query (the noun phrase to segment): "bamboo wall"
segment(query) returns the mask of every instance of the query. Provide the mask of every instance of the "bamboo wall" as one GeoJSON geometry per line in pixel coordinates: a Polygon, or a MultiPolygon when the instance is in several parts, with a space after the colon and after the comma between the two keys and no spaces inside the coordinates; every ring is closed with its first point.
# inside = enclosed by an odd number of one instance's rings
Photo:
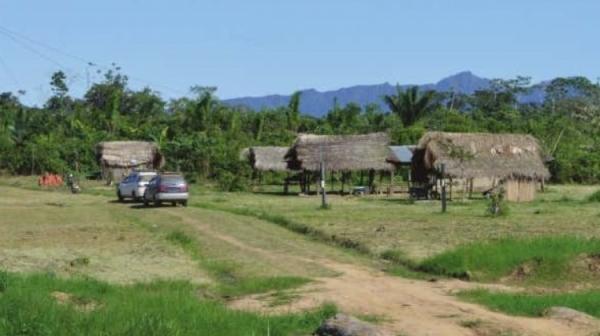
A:
{"type": "Polygon", "coordinates": [[[515,202],[529,202],[535,199],[537,185],[537,181],[533,180],[525,179],[510,179],[505,182],[506,201],[515,202]]]}

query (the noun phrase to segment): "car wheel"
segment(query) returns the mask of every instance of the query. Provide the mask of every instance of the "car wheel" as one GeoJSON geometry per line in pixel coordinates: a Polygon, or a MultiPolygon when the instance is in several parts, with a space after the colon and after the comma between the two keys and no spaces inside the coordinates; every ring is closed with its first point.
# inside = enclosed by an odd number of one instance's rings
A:
{"type": "Polygon", "coordinates": [[[181,204],[183,207],[187,207],[187,201],[182,201],[181,204]]]}
{"type": "Polygon", "coordinates": [[[121,202],[123,202],[124,199],[119,189],[117,192],[118,201],[121,202]]]}
{"type": "Polygon", "coordinates": [[[149,202],[148,201],[144,196],[143,201],[144,206],[148,207],[149,206],[149,202]]]}

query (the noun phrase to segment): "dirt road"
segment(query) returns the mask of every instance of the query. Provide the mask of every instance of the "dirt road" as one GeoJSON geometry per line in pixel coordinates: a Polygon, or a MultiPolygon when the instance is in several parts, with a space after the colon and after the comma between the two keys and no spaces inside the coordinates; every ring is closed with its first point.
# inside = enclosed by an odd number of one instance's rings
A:
{"type": "Polygon", "coordinates": [[[476,287],[476,284],[453,280],[433,282],[406,279],[388,275],[378,270],[368,267],[321,257],[309,257],[272,250],[267,246],[248,244],[243,237],[238,237],[202,220],[198,209],[191,209],[185,212],[168,209],[169,212],[197,230],[201,234],[223,241],[245,251],[268,258],[283,258],[290,263],[299,262],[316,262],[340,275],[332,277],[320,277],[314,282],[293,293],[296,298],[287,304],[273,307],[269,303],[269,295],[258,295],[247,297],[231,302],[231,306],[238,309],[257,310],[272,313],[294,311],[315,307],[326,302],[333,302],[342,310],[350,314],[376,316],[384,321],[380,325],[393,335],[422,336],[441,335],[447,336],[486,335],[585,336],[592,335],[600,329],[600,325],[576,324],[544,318],[527,318],[510,316],[488,310],[480,306],[461,301],[450,294],[458,290],[476,287]]]}

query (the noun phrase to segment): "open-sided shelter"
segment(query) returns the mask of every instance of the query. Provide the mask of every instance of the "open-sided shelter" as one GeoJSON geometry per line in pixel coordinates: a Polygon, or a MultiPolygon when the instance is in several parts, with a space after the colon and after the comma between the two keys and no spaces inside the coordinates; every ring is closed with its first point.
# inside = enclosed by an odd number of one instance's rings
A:
{"type": "Polygon", "coordinates": [[[342,190],[345,173],[369,171],[369,185],[372,185],[374,172],[393,171],[393,165],[385,160],[390,153],[388,146],[390,142],[389,136],[385,133],[372,133],[360,135],[325,135],[303,134],[299,135],[286,155],[289,169],[302,171],[309,174],[320,171],[322,162],[326,171],[331,173],[342,172],[342,190]]]}

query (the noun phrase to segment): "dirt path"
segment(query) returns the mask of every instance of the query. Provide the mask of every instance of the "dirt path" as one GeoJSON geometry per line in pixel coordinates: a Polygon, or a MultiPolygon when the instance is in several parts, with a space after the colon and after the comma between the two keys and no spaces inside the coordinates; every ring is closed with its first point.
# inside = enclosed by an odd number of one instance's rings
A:
{"type": "MultiPolygon", "coordinates": [[[[451,295],[455,291],[478,286],[479,285],[455,280],[450,281],[430,282],[406,279],[392,276],[371,268],[324,258],[307,258],[299,255],[285,254],[285,258],[291,263],[295,261],[316,262],[341,274],[335,277],[323,277],[295,292],[296,299],[287,304],[274,307],[269,306],[268,295],[259,295],[248,297],[231,302],[231,306],[239,309],[263,311],[269,313],[296,311],[315,307],[326,302],[333,302],[343,311],[351,314],[377,316],[383,318],[382,327],[395,335],[420,336],[442,335],[446,336],[483,335],[588,336],[600,330],[600,325],[580,325],[544,318],[527,318],[510,316],[488,310],[478,305],[464,302],[451,295]]],[[[237,237],[222,232],[188,212],[166,210],[205,235],[227,242],[237,248],[265,256],[265,258],[282,257],[281,251],[275,252],[264,246],[252,246],[237,237]]]]}

